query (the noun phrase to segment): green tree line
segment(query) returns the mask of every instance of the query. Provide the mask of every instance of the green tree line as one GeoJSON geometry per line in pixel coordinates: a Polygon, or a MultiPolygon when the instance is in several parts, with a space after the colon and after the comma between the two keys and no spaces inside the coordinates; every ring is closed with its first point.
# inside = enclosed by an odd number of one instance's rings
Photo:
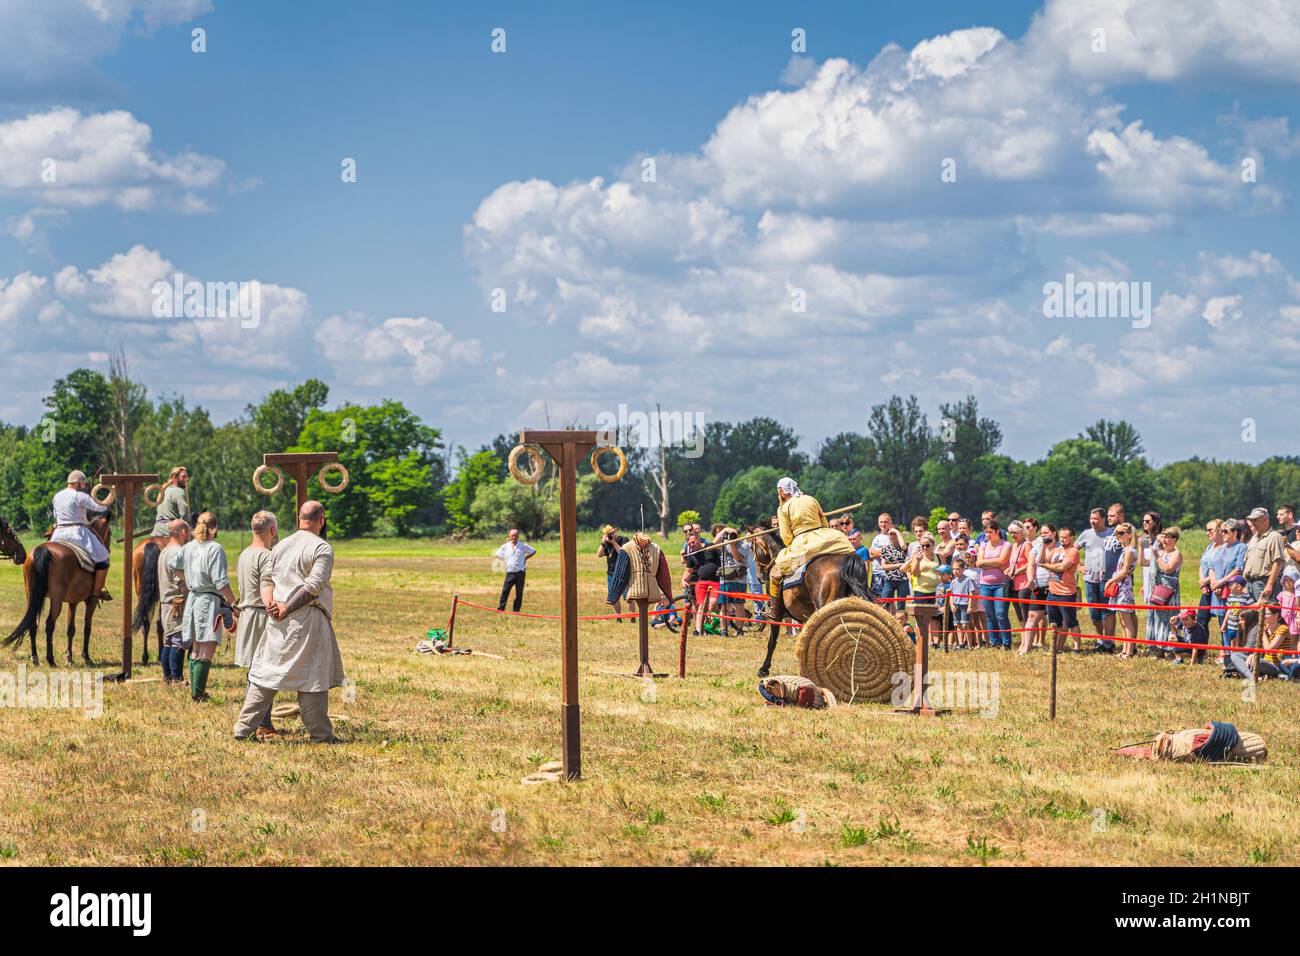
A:
{"type": "MultiPolygon", "coordinates": [[[[74,467],[92,475],[111,472],[158,473],[164,477],[178,464],[190,471],[188,497],[192,509],[212,511],[223,527],[245,526],[255,510],[275,511],[283,527],[292,527],[295,496],[291,480],[273,497],[256,492],[250,477],[266,452],[336,450],[352,479],[342,494],[325,495],[313,476],[308,493],[328,501],[332,531],[344,536],[408,533],[420,526],[436,527],[446,523],[441,491],[447,478],[440,431],[425,425],[399,402],[385,401],[372,407],[346,403],[328,411],[329,387],[315,378],[289,389],[273,390],[233,422],[214,424],[208,411],[173,396],[151,399],[143,385],[130,379],[125,361],[118,355],[107,374],[80,368],[55,382],[44,401],[46,412],[34,426],[0,425],[0,513],[17,528],[43,531],[51,521],[50,501],[74,467]]],[[[152,525],[151,512],[137,501],[137,529],[152,525]]]]}
{"type": "MultiPolygon", "coordinates": [[[[981,415],[974,397],[939,405],[939,422],[931,424],[915,396],[894,396],[869,410],[860,432],[843,432],[823,439],[809,455],[792,430],[770,418],[708,423],[695,446],[650,447],[635,433],[612,436],[628,456],[628,473],[620,483],[601,483],[582,466],[578,488],[579,523],[670,531],[687,510],[704,523],[762,521],[775,510],[775,480],[788,473],[829,509],[861,501],[860,524],[887,510],[902,522],[941,508],[975,516],[984,508],[1081,526],[1090,508],[1122,501],[1131,515],[1158,509],[1168,522],[1187,524],[1300,501],[1300,458],[1276,456],[1256,465],[1193,458],[1151,467],[1138,431],[1128,422],[1102,420],[1052,446],[1037,461],[1021,461],[1000,453],[1003,437],[999,423],[981,415]]],[[[525,486],[508,478],[506,461],[515,440],[504,434],[476,450],[445,447],[440,430],[425,424],[399,401],[328,406],[329,387],[316,379],[269,393],[233,421],[215,424],[206,410],[174,395],[152,398],[117,355],[106,373],[80,368],[55,382],[44,399],[45,415],[32,425],[0,425],[0,513],[18,528],[43,530],[50,521],[49,502],[71,469],[165,473],[178,464],[191,469],[190,506],[215,512],[224,527],[243,526],[256,509],[274,510],[284,525],[293,519],[292,482],[271,498],[255,492],[250,477],[265,452],[336,450],[352,479],[342,495],[324,495],[313,478],[308,491],[327,500],[333,532],[340,535],[495,534],[511,526],[537,538],[558,526],[557,480],[550,462],[540,483],[525,486]]],[[[139,527],[148,524],[149,511],[137,509],[139,527]]]]}

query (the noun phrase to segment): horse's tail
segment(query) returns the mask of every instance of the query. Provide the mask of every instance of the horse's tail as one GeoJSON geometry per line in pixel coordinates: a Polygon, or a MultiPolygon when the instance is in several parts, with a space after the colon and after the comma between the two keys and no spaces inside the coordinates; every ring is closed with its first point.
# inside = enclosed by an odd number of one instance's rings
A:
{"type": "Polygon", "coordinates": [[[839,567],[840,577],[849,594],[869,600],[873,600],[870,590],[866,564],[856,553],[846,555],[842,560],[839,567]]]}
{"type": "Polygon", "coordinates": [[[132,632],[139,631],[147,637],[149,624],[160,597],[158,574],[158,563],[161,548],[152,541],[147,541],[143,547],[139,602],[132,621],[132,632]]]}
{"type": "Polygon", "coordinates": [[[32,557],[32,569],[31,588],[28,600],[28,604],[24,617],[15,630],[1,642],[5,646],[14,646],[21,642],[24,635],[36,625],[48,591],[48,577],[53,557],[48,548],[42,546],[35,551],[32,557]]]}

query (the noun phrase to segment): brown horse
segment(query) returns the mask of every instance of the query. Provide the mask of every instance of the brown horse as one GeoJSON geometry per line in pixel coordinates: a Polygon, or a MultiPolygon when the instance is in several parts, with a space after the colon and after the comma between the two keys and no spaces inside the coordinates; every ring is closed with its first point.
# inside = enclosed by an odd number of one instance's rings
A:
{"type": "Polygon", "coordinates": [[[14,531],[1,515],[0,517],[0,554],[11,559],[16,564],[21,565],[26,561],[27,553],[24,547],[14,531]]]}
{"type": "Polygon", "coordinates": [[[165,537],[148,537],[135,547],[133,554],[133,582],[137,603],[132,621],[132,633],[139,632],[142,638],[141,664],[149,664],[149,629],[152,621],[156,626],[158,655],[161,660],[164,640],[162,614],[154,615],[159,606],[160,590],[158,570],[159,556],[169,539],[165,537]]]}
{"type": "MultiPolygon", "coordinates": [[[[768,677],[782,624],[777,624],[775,615],[781,615],[780,619],[790,618],[801,623],[806,621],[814,611],[839,598],[850,596],[857,596],[874,602],[874,597],[870,590],[865,562],[856,554],[841,555],[823,555],[815,557],[808,563],[802,581],[793,587],[783,590],[781,597],[773,600],[773,620],[765,659],[757,673],[761,677],[768,677]]],[[[775,535],[769,535],[753,540],[764,543],[764,550],[771,552],[767,566],[769,570],[776,553],[769,550],[775,543],[775,535]]],[[[756,557],[759,550],[757,544],[755,549],[756,557]]]]}
{"type": "MultiPolygon", "coordinates": [[[[73,550],[58,542],[49,542],[34,549],[24,563],[24,578],[28,602],[25,615],[15,630],[2,642],[4,646],[17,646],[26,632],[30,635],[32,664],[39,664],[36,641],[36,626],[47,596],[51,605],[46,618],[46,658],[49,666],[55,666],[52,639],[55,626],[63,604],[70,605],[67,639],[67,664],[72,665],[72,644],[75,631],[75,604],[86,603],[82,657],[84,663],[94,665],[89,653],[91,626],[98,599],[92,596],[95,575],[81,567],[73,550]]],[[[111,537],[107,516],[97,516],[89,522],[90,530],[107,546],[111,537]]]]}

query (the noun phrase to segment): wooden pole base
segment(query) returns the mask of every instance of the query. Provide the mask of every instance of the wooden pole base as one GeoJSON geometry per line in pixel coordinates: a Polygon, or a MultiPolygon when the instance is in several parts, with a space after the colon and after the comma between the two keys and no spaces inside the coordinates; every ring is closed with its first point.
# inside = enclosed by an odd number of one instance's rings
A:
{"type": "Polygon", "coordinates": [[[575,781],[581,778],[580,708],[577,703],[563,703],[562,708],[562,721],[563,775],[565,779],[575,781]]]}
{"type": "Polygon", "coordinates": [[[916,635],[915,658],[913,677],[912,702],[908,707],[896,708],[894,712],[910,714],[917,716],[936,717],[949,711],[937,710],[930,705],[926,696],[928,669],[928,633],[924,638],[918,631],[916,635]]]}
{"type": "Polygon", "coordinates": [[[632,676],[637,677],[666,677],[667,674],[655,672],[649,661],[649,626],[648,601],[643,599],[632,599],[628,602],[635,605],[637,612],[638,635],[639,641],[639,666],[632,676]]]}

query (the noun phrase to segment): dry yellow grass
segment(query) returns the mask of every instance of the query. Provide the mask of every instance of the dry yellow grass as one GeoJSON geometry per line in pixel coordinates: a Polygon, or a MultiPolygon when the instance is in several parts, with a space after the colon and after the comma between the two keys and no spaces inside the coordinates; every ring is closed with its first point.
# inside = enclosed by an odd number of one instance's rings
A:
{"type": "MultiPolygon", "coordinates": [[[[457,623],[457,642],[507,659],[419,657],[412,648],[428,627],[444,625],[452,592],[494,606],[500,578],[489,570],[488,543],[341,542],[335,574],[337,627],[356,700],[330,695],[344,747],[311,747],[300,736],[269,743],[235,742],[230,735],[244,680],[225,646],[212,673],[212,703],[193,705],[183,691],[161,685],[156,664],[135,673],[155,680],[105,687],[104,715],[94,720],[70,711],[0,709],[0,859],[15,864],[1011,864],[1224,865],[1297,862],[1293,836],[1300,689],[1264,682],[1254,703],[1242,701],[1242,683],[1218,679],[1215,667],[1175,667],[1147,656],[1130,662],[1065,655],[1061,660],[1060,714],[1054,724],[1046,720],[1047,657],[984,650],[935,658],[935,669],[998,672],[1002,699],[995,719],[968,712],[927,720],[891,715],[886,707],[856,706],[825,714],[765,707],[756,692],[759,637],[692,640],[687,680],[658,680],[654,701],[645,701],[640,681],[614,675],[635,665],[635,628],[611,623],[584,624],[581,636],[584,780],[576,784],[521,785],[520,778],[559,754],[559,640],[554,622],[510,619],[466,608],[457,623]],[[1112,756],[1107,748],[1213,717],[1265,734],[1272,756],[1264,769],[1139,764],[1112,756]]],[[[531,564],[525,610],[554,611],[558,605],[556,544],[547,540],[531,564]]],[[[580,540],[582,612],[603,612],[604,562],[593,557],[595,538],[580,540]]],[[[106,671],[116,670],[120,604],[99,615],[92,651],[106,671]]],[[[0,622],[10,628],[21,612],[21,576],[11,564],[0,567],[0,622]]],[[[652,639],[655,666],[675,671],[676,637],[659,631],[652,639]]],[[[794,671],[793,644],[779,651],[775,673],[794,671]]],[[[25,656],[4,653],[0,669],[12,671],[25,656]]]]}

